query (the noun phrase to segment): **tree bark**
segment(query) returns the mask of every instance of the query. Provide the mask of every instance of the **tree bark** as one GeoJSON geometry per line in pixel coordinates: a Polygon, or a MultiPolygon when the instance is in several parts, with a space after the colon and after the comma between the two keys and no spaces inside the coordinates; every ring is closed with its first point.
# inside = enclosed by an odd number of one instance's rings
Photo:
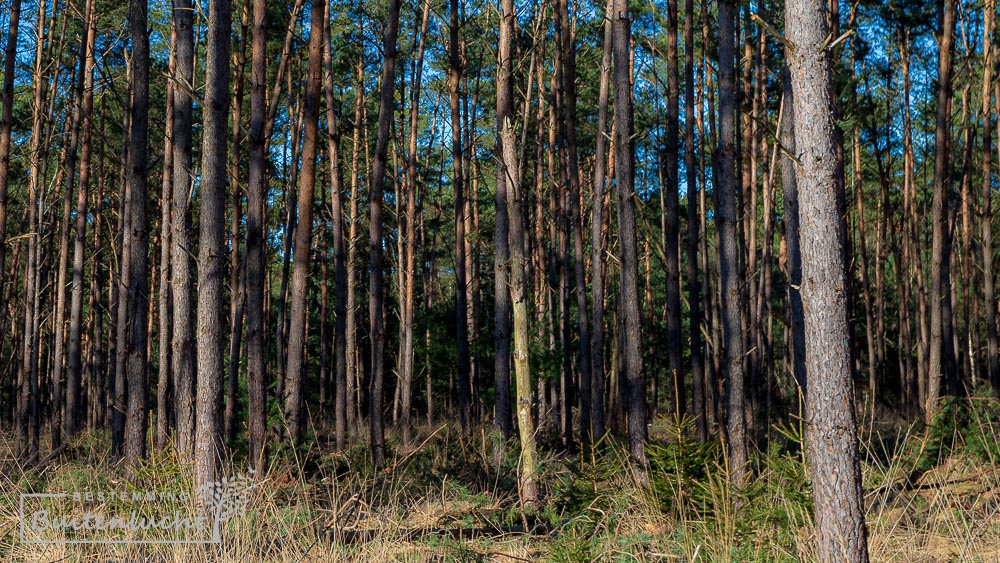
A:
{"type": "Polygon", "coordinates": [[[148,164],[147,160],[150,62],[146,1],[131,0],[129,10],[129,24],[132,44],[131,105],[130,149],[128,156],[128,180],[127,203],[129,214],[123,245],[129,251],[127,299],[127,338],[125,342],[127,359],[128,400],[125,435],[125,457],[134,467],[146,454],[147,445],[148,363],[148,237],[147,210],[148,164]]]}
{"type": "Polygon", "coordinates": [[[377,469],[385,467],[385,443],[383,413],[385,328],[384,317],[383,230],[384,191],[388,145],[393,108],[393,88],[395,81],[395,65],[400,12],[400,0],[390,0],[387,23],[384,34],[383,49],[384,60],[379,103],[378,125],[370,196],[369,255],[369,314],[371,349],[371,363],[369,425],[372,461],[377,469]]]}
{"type": "Polygon", "coordinates": [[[176,447],[181,460],[189,460],[193,454],[195,435],[195,361],[192,290],[191,237],[191,219],[189,213],[192,177],[192,151],[193,113],[192,104],[194,49],[193,28],[193,8],[191,0],[174,0],[173,18],[175,35],[174,113],[173,144],[173,190],[171,198],[171,285],[173,302],[172,365],[176,414],[176,447]]]}
{"type": "Polygon", "coordinates": [[[264,335],[266,270],[265,259],[267,144],[265,135],[267,62],[266,57],[266,0],[253,0],[250,105],[250,117],[246,239],[247,361],[249,452],[250,466],[262,475],[266,465],[266,400],[267,384],[265,339],[264,335]]]}
{"type": "Polygon", "coordinates": [[[950,290],[950,230],[948,226],[948,214],[951,166],[949,161],[950,147],[950,124],[952,64],[952,45],[956,19],[956,4],[954,0],[942,0],[941,25],[938,41],[938,83],[935,140],[934,190],[932,208],[932,231],[930,307],[930,340],[927,394],[924,405],[926,423],[931,425],[941,393],[942,380],[947,385],[953,378],[953,362],[954,352],[950,338],[952,318],[945,311],[946,304],[951,300],[944,295],[950,290]]]}
{"type": "Polygon", "coordinates": [[[225,192],[228,158],[228,123],[232,13],[231,0],[212,0],[209,7],[203,137],[201,172],[201,190],[197,296],[197,403],[195,449],[195,485],[200,486],[215,481],[222,452],[221,402],[224,367],[223,335],[224,331],[223,284],[226,257],[225,238],[225,192]]]}
{"type": "Polygon", "coordinates": [[[734,43],[734,3],[730,0],[721,0],[719,4],[719,67],[718,76],[720,105],[719,110],[719,143],[716,159],[716,172],[719,208],[716,214],[720,264],[722,324],[724,339],[725,359],[724,376],[726,384],[726,432],[730,479],[736,492],[740,490],[748,483],[748,450],[745,414],[745,381],[742,326],[743,322],[742,294],[739,281],[739,253],[737,229],[737,172],[734,43]]]}
{"type": "Polygon", "coordinates": [[[868,561],[867,540],[858,447],[847,314],[847,286],[841,209],[844,197],[842,161],[836,148],[835,117],[830,58],[825,45],[830,32],[826,19],[826,2],[822,0],[789,0],[785,10],[786,34],[793,47],[789,58],[795,117],[796,179],[799,188],[804,320],[807,371],[810,380],[806,408],[806,437],[813,490],[817,536],[817,554],[820,561],[868,561]]]}
{"type": "Polygon", "coordinates": [[[292,284],[292,298],[289,336],[288,365],[286,372],[285,420],[287,427],[289,440],[296,445],[301,443],[305,426],[304,407],[305,398],[304,387],[306,351],[305,330],[309,292],[308,282],[318,139],[319,100],[322,82],[323,6],[319,0],[313,0],[310,18],[310,37],[308,47],[308,71],[304,107],[304,137],[298,195],[298,221],[295,234],[295,260],[292,284]]]}
{"type": "Polygon", "coordinates": [[[628,432],[629,446],[634,475],[639,483],[648,483],[648,462],[643,447],[647,435],[646,418],[645,374],[643,367],[641,321],[639,310],[638,273],[635,216],[633,113],[630,49],[631,37],[631,20],[626,0],[615,0],[613,21],[615,87],[614,118],[615,167],[621,273],[619,290],[622,310],[620,320],[624,346],[622,350],[620,376],[627,384],[628,432]]]}

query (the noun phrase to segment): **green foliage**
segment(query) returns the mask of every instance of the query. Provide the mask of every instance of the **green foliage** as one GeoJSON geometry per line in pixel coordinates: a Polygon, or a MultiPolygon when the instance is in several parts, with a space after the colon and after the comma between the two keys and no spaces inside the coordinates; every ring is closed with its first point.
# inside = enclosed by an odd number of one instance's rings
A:
{"type": "Polygon", "coordinates": [[[1000,404],[992,395],[991,389],[987,386],[980,386],[969,398],[947,397],[941,401],[939,410],[933,419],[917,463],[919,469],[926,470],[936,465],[947,456],[959,453],[972,456],[984,462],[995,463],[1000,457],[1000,443],[996,440],[1000,428],[1000,404]]]}

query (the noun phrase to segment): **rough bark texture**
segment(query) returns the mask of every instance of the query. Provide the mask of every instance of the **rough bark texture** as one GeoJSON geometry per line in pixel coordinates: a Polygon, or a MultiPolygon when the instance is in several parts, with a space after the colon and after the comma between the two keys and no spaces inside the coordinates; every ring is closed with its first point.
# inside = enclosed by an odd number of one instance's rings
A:
{"type": "Polygon", "coordinates": [[[644,443],[647,435],[646,418],[645,374],[643,366],[641,325],[638,290],[638,266],[635,218],[633,111],[630,51],[631,35],[631,23],[627,2],[623,0],[615,0],[613,21],[615,94],[614,112],[615,128],[614,132],[616,189],[619,232],[619,258],[621,266],[620,293],[620,322],[624,345],[620,357],[621,363],[620,376],[627,384],[627,414],[629,447],[636,480],[641,483],[648,481],[648,463],[644,450],[644,443]]]}
{"type": "Polygon", "coordinates": [[[209,9],[203,143],[202,147],[200,220],[198,265],[197,346],[197,404],[195,450],[195,486],[215,481],[222,448],[221,406],[224,366],[224,339],[225,323],[223,286],[226,262],[225,231],[225,193],[228,158],[228,110],[229,96],[232,6],[229,0],[212,0],[209,9]]]}
{"type": "Polygon", "coordinates": [[[147,205],[148,169],[147,155],[149,99],[149,34],[147,26],[147,6],[144,0],[130,0],[129,21],[133,55],[131,82],[132,96],[130,108],[131,117],[127,203],[129,214],[123,245],[130,253],[127,288],[127,336],[125,347],[128,388],[128,399],[125,436],[125,456],[133,465],[146,456],[147,408],[149,396],[148,379],[148,242],[147,205]]]}
{"type": "Polygon", "coordinates": [[[831,64],[825,44],[830,33],[826,18],[826,2],[821,0],[790,0],[786,5],[786,35],[793,46],[789,62],[794,101],[797,185],[799,189],[802,268],[802,294],[806,343],[806,365],[809,376],[809,390],[806,407],[806,442],[814,497],[818,560],[823,561],[868,561],[867,541],[858,450],[847,314],[847,280],[845,275],[842,207],[844,195],[842,162],[836,144],[831,64]]]}
{"type": "Polygon", "coordinates": [[[716,216],[719,245],[722,320],[724,339],[727,418],[726,423],[727,445],[730,479],[736,490],[742,489],[748,478],[748,447],[746,434],[743,338],[743,311],[739,279],[740,275],[737,230],[737,175],[734,40],[734,2],[725,0],[719,3],[719,132],[719,144],[716,155],[716,172],[719,207],[716,216]]]}
{"type": "Polygon", "coordinates": [[[192,291],[191,240],[190,236],[191,224],[189,209],[192,172],[192,103],[191,92],[193,88],[193,13],[191,0],[175,0],[173,13],[175,33],[174,118],[173,143],[173,190],[171,204],[171,281],[173,304],[172,365],[176,402],[176,447],[181,459],[190,459],[193,453],[195,429],[195,397],[194,393],[195,359],[192,291]]]}

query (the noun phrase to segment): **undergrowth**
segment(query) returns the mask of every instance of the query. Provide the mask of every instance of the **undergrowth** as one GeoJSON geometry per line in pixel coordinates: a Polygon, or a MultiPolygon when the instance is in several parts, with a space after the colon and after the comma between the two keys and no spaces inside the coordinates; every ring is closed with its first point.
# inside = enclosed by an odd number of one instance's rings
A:
{"type": "MultiPolygon", "coordinates": [[[[650,485],[639,487],[633,481],[625,444],[611,437],[597,451],[556,454],[544,449],[540,461],[541,504],[531,511],[520,505],[516,490],[518,455],[516,442],[499,449],[495,438],[484,431],[469,440],[450,427],[422,428],[409,449],[390,437],[387,470],[375,471],[362,441],[339,454],[315,441],[310,448],[275,450],[267,473],[255,476],[256,484],[244,509],[224,524],[219,545],[110,545],[24,544],[20,538],[20,494],[110,490],[191,490],[190,468],[171,449],[156,453],[131,474],[111,456],[109,437],[99,432],[88,432],[75,439],[58,459],[31,469],[4,461],[0,491],[0,560],[23,561],[153,559],[169,561],[560,561],[807,561],[813,559],[812,496],[799,432],[796,427],[774,426],[766,446],[752,461],[752,479],[741,492],[730,487],[722,443],[696,441],[690,420],[660,421],[648,447],[650,485]],[[491,531],[464,539],[452,534],[455,530],[491,531]]],[[[869,425],[862,437],[862,463],[872,559],[905,561],[978,560],[995,556],[1000,548],[1000,475],[998,468],[1000,410],[987,393],[974,393],[970,398],[948,401],[927,429],[869,425]]],[[[198,511],[197,501],[190,499],[170,509],[198,511]]],[[[228,465],[230,475],[247,471],[238,459],[228,465]]],[[[0,448],[10,449],[9,434],[0,434],[0,448]]],[[[127,509],[112,499],[102,509],[127,509]]]]}

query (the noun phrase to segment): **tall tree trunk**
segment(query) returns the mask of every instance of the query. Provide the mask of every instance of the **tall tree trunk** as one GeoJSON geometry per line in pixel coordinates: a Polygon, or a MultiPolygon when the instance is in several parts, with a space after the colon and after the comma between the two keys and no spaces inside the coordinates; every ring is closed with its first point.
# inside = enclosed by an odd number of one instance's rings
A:
{"type": "Polygon", "coordinates": [[[175,59],[173,121],[173,190],[171,200],[171,285],[173,302],[172,365],[176,414],[176,448],[181,459],[188,460],[193,456],[195,435],[195,361],[192,290],[191,239],[191,219],[189,213],[191,185],[193,176],[192,163],[193,112],[192,105],[194,49],[193,28],[193,9],[191,0],[175,0],[173,15],[175,43],[174,55],[175,59]]]}
{"type": "MultiPolygon", "coordinates": [[[[68,368],[63,426],[67,438],[71,438],[76,434],[80,418],[82,370],[82,347],[81,342],[83,314],[83,275],[86,240],[86,231],[91,163],[92,120],[94,97],[94,51],[95,33],[94,0],[89,1],[89,13],[86,17],[86,44],[81,62],[83,68],[81,142],[79,185],[76,206],[75,228],[69,330],[68,368]]],[[[58,354],[55,361],[58,370],[58,354]]]]}
{"type": "Polygon", "coordinates": [[[202,150],[197,306],[197,402],[195,452],[195,482],[197,487],[215,481],[222,452],[221,402],[224,367],[223,335],[224,331],[223,280],[225,273],[225,192],[228,158],[228,123],[232,13],[231,0],[212,0],[209,7],[204,118],[204,132],[202,150]]]}
{"type": "Polygon", "coordinates": [[[290,441],[297,445],[303,439],[305,421],[304,412],[305,393],[304,388],[305,368],[307,351],[305,330],[309,289],[308,285],[313,207],[318,139],[319,100],[322,82],[322,53],[324,8],[320,0],[313,0],[310,21],[308,72],[304,108],[304,138],[298,196],[298,221],[295,234],[295,261],[292,284],[292,298],[289,337],[288,364],[286,372],[285,420],[290,441]]]}
{"type": "Polygon", "coordinates": [[[605,10],[600,80],[599,86],[597,134],[594,165],[591,234],[593,272],[592,277],[592,319],[591,349],[592,361],[591,401],[592,443],[596,443],[603,438],[606,431],[605,403],[604,339],[605,261],[603,235],[605,211],[604,206],[608,150],[607,142],[608,102],[611,76],[613,36],[612,19],[614,0],[607,0],[605,10]]]}
{"type": "Polygon", "coordinates": [[[615,89],[614,116],[615,169],[619,234],[619,255],[621,274],[619,291],[621,302],[621,328],[624,338],[620,376],[627,384],[628,432],[629,446],[635,479],[642,484],[648,481],[648,462],[643,447],[647,435],[646,418],[645,374],[643,366],[641,325],[638,290],[638,270],[635,217],[633,111],[630,53],[631,23],[627,2],[623,0],[615,0],[613,21],[615,89]]]}
{"type": "Polygon", "coordinates": [[[468,308],[466,260],[466,238],[463,165],[462,160],[462,142],[460,125],[459,92],[462,67],[459,52],[459,23],[458,0],[450,0],[449,49],[449,62],[448,79],[450,98],[452,133],[453,185],[455,206],[456,250],[455,268],[456,282],[456,320],[458,360],[459,418],[462,433],[467,436],[471,435],[469,346],[468,337],[468,308]]]}
{"type": "MultiPolygon", "coordinates": [[[[699,235],[698,198],[698,174],[695,162],[695,120],[694,79],[694,0],[685,0],[685,59],[684,63],[685,85],[685,166],[687,190],[687,273],[686,278],[690,316],[689,332],[692,387],[692,413],[695,419],[696,434],[700,440],[707,440],[708,435],[703,374],[704,373],[701,330],[701,288],[698,269],[699,235]]],[[[684,379],[679,378],[678,382],[681,387],[684,379]]]]}
{"type": "Polygon", "coordinates": [[[790,70],[794,101],[797,186],[801,188],[799,215],[801,220],[802,288],[806,341],[806,364],[810,379],[806,411],[808,451],[813,490],[817,536],[817,554],[820,561],[868,561],[867,542],[856,424],[848,324],[845,257],[841,209],[844,199],[842,161],[837,152],[831,65],[826,45],[830,32],[825,18],[826,2],[822,0],[789,0],[785,9],[786,35],[794,47],[790,54],[790,70]]]}
{"type": "Polygon", "coordinates": [[[734,44],[734,3],[730,0],[721,0],[719,4],[719,69],[718,73],[720,105],[719,112],[720,127],[718,151],[716,157],[716,185],[719,208],[716,214],[720,262],[722,325],[724,337],[725,360],[727,449],[731,482],[736,490],[741,490],[748,481],[748,449],[745,413],[745,381],[742,326],[743,322],[742,296],[739,280],[739,251],[737,233],[737,173],[734,44]]]}
{"type": "MultiPolygon", "coordinates": [[[[498,52],[499,68],[497,86],[497,116],[501,159],[497,174],[498,205],[501,192],[505,196],[509,214],[506,225],[497,222],[497,229],[509,232],[511,283],[509,287],[513,318],[514,359],[517,414],[521,447],[519,479],[518,485],[522,503],[533,507],[538,497],[536,448],[532,412],[528,334],[527,285],[526,275],[528,264],[522,215],[523,192],[517,182],[519,177],[513,106],[512,61],[515,21],[514,0],[502,0],[498,52]]],[[[458,0],[452,0],[454,8],[458,0]]]]}
{"type": "Polygon", "coordinates": [[[950,337],[952,317],[945,313],[946,303],[951,301],[944,294],[950,290],[950,231],[948,227],[950,180],[950,124],[952,61],[952,46],[956,16],[956,0],[940,0],[943,2],[940,34],[938,46],[938,83],[935,140],[934,190],[932,208],[932,241],[931,264],[932,277],[929,300],[930,310],[930,341],[927,395],[925,402],[925,423],[931,424],[941,392],[942,380],[947,386],[953,378],[953,351],[950,337]]]}
{"type": "MultiPolygon", "coordinates": [[[[666,217],[664,235],[664,249],[666,260],[666,292],[667,350],[668,396],[673,398],[672,412],[679,418],[686,411],[686,396],[681,362],[682,352],[679,221],[679,73],[678,48],[678,9],[677,0],[668,0],[667,69],[667,80],[668,86],[666,116],[665,159],[667,183],[665,187],[665,197],[666,217]]],[[[688,193],[692,193],[689,184],[688,193]]]]}
{"type": "Polygon", "coordinates": [[[370,214],[369,259],[370,297],[369,314],[371,349],[371,364],[369,424],[372,460],[378,470],[385,466],[385,443],[383,413],[385,328],[384,319],[383,227],[384,188],[385,182],[387,154],[393,107],[393,86],[395,82],[395,65],[400,14],[400,0],[390,0],[387,24],[385,28],[383,47],[384,60],[379,103],[378,126],[369,200],[370,214]]]}
{"type": "Polygon", "coordinates": [[[990,39],[984,41],[983,82],[981,107],[983,114],[983,128],[982,169],[983,173],[981,239],[983,259],[983,292],[987,342],[987,376],[995,395],[1000,395],[1000,353],[997,334],[995,296],[995,282],[993,270],[992,219],[992,113],[991,92],[994,87],[993,71],[996,57],[992,35],[995,19],[995,0],[986,0],[984,11],[984,27],[983,36],[990,39]]]}
{"type": "Polygon", "coordinates": [[[245,278],[242,274],[245,268],[240,251],[240,233],[243,216],[242,202],[243,196],[240,168],[242,157],[239,146],[243,131],[242,114],[244,91],[244,78],[246,62],[246,49],[248,41],[248,2],[242,7],[239,41],[239,51],[233,55],[234,70],[232,108],[232,121],[230,171],[231,222],[230,239],[230,335],[228,375],[224,416],[224,432],[225,440],[231,443],[236,440],[238,431],[239,391],[239,378],[245,307],[245,278]]]}
{"type": "Polygon", "coordinates": [[[400,337],[401,369],[400,386],[402,416],[401,421],[403,441],[405,446],[411,443],[412,385],[414,366],[414,339],[415,323],[414,312],[416,276],[415,256],[416,252],[416,239],[417,143],[420,90],[423,65],[424,49],[430,10],[429,2],[425,1],[422,11],[416,59],[413,66],[412,83],[410,91],[409,130],[407,153],[405,208],[405,222],[400,230],[404,241],[401,259],[401,271],[404,284],[400,289],[402,298],[401,333],[400,337]]]}
{"type": "MultiPolygon", "coordinates": [[[[158,451],[164,449],[169,441],[171,415],[167,412],[172,406],[174,391],[172,381],[172,358],[173,294],[171,276],[171,237],[172,233],[170,220],[173,183],[173,140],[175,88],[172,81],[168,81],[166,95],[164,145],[162,181],[160,200],[160,263],[159,326],[158,341],[159,347],[157,397],[157,416],[156,447],[158,451]]],[[[173,23],[171,29],[171,46],[168,75],[171,79],[176,75],[176,58],[173,52],[173,46],[177,44],[173,23]]]]}
{"type": "Polygon", "coordinates": [[[250,465],[262,475],[266,462],[266,400],[267,384],[264,321],[266,314],[264,295],[266,276],[265,254],[266,204],[267,141],[265,137],[267,61],[266,56],[266,0],[253,0],[252,47],[251,57],[250,116],[246,243],[247,247],[246,269],[247,329],[247,365],[249,448],[250,465]]]}
{"type": "MultiPolygon", "coordinates": [[[[13,121],[13,102],[18,33],[22,0],[12,0],[8,17],[8,32],[4,64],[3,83],[0,89],[0,240],[7,240],[7,198],[9,183],[11,136],[13,121]]],[[[6,285],[6,244],[1,244],[0,249],[0,285],[6,285]]],[[[0,343],[4,340],[7,333],[6,315],[1,315],[0,320],[0,343]]],[[[7,312],[8,302],[4,294],[0,307],[0,311],[7,312]]],[[[40,35],[44,33],[44,26],[37,28],[40,35]]],[[[44,2],[39,11],[45,12],[44,2]]],[[[36,92],[42,87],[36,84],[35,88],[36,92]]],[[[41,131],[33,129],[37,134],[41,131]]],[[[11,400],[11,405],[17,401],[11,400]]]]}
{"type": "Polygon", "coordinates": [[[343,451],[346,447],[347,431],[347,370],[346,345],[347,270],[344,239],[342,185],[339,156],[340,135],[334,108],[333,81],[333,63],[329,37],[331,32],[331,17],[329,5],[326,6],[324,31],[328,40],[323,42],[325,65],[324,92],[327,106],[326,113],[328,132],[328,153],[330,176],[330,187],[334,260],[336,289],[334,342],[335,423],[336,445],[338,451],[343,451]]]}
{"type": "Polygon", "coordinates": [[[149,84],[150,60],[146,2],[142,0],[130,0],[129,19],[132,49],[130,150],[128,156],[128,180],[127,203],[129,214],[123,245],[129,252],[129,262],[127,296],[127,338],[125,342],[127,358],[128,399],[125,438],[125,457],[134,467],[146,454],[148,386],[148,249],[147,198],[148,176],[147,146],[148,142],[149,84]]]}

